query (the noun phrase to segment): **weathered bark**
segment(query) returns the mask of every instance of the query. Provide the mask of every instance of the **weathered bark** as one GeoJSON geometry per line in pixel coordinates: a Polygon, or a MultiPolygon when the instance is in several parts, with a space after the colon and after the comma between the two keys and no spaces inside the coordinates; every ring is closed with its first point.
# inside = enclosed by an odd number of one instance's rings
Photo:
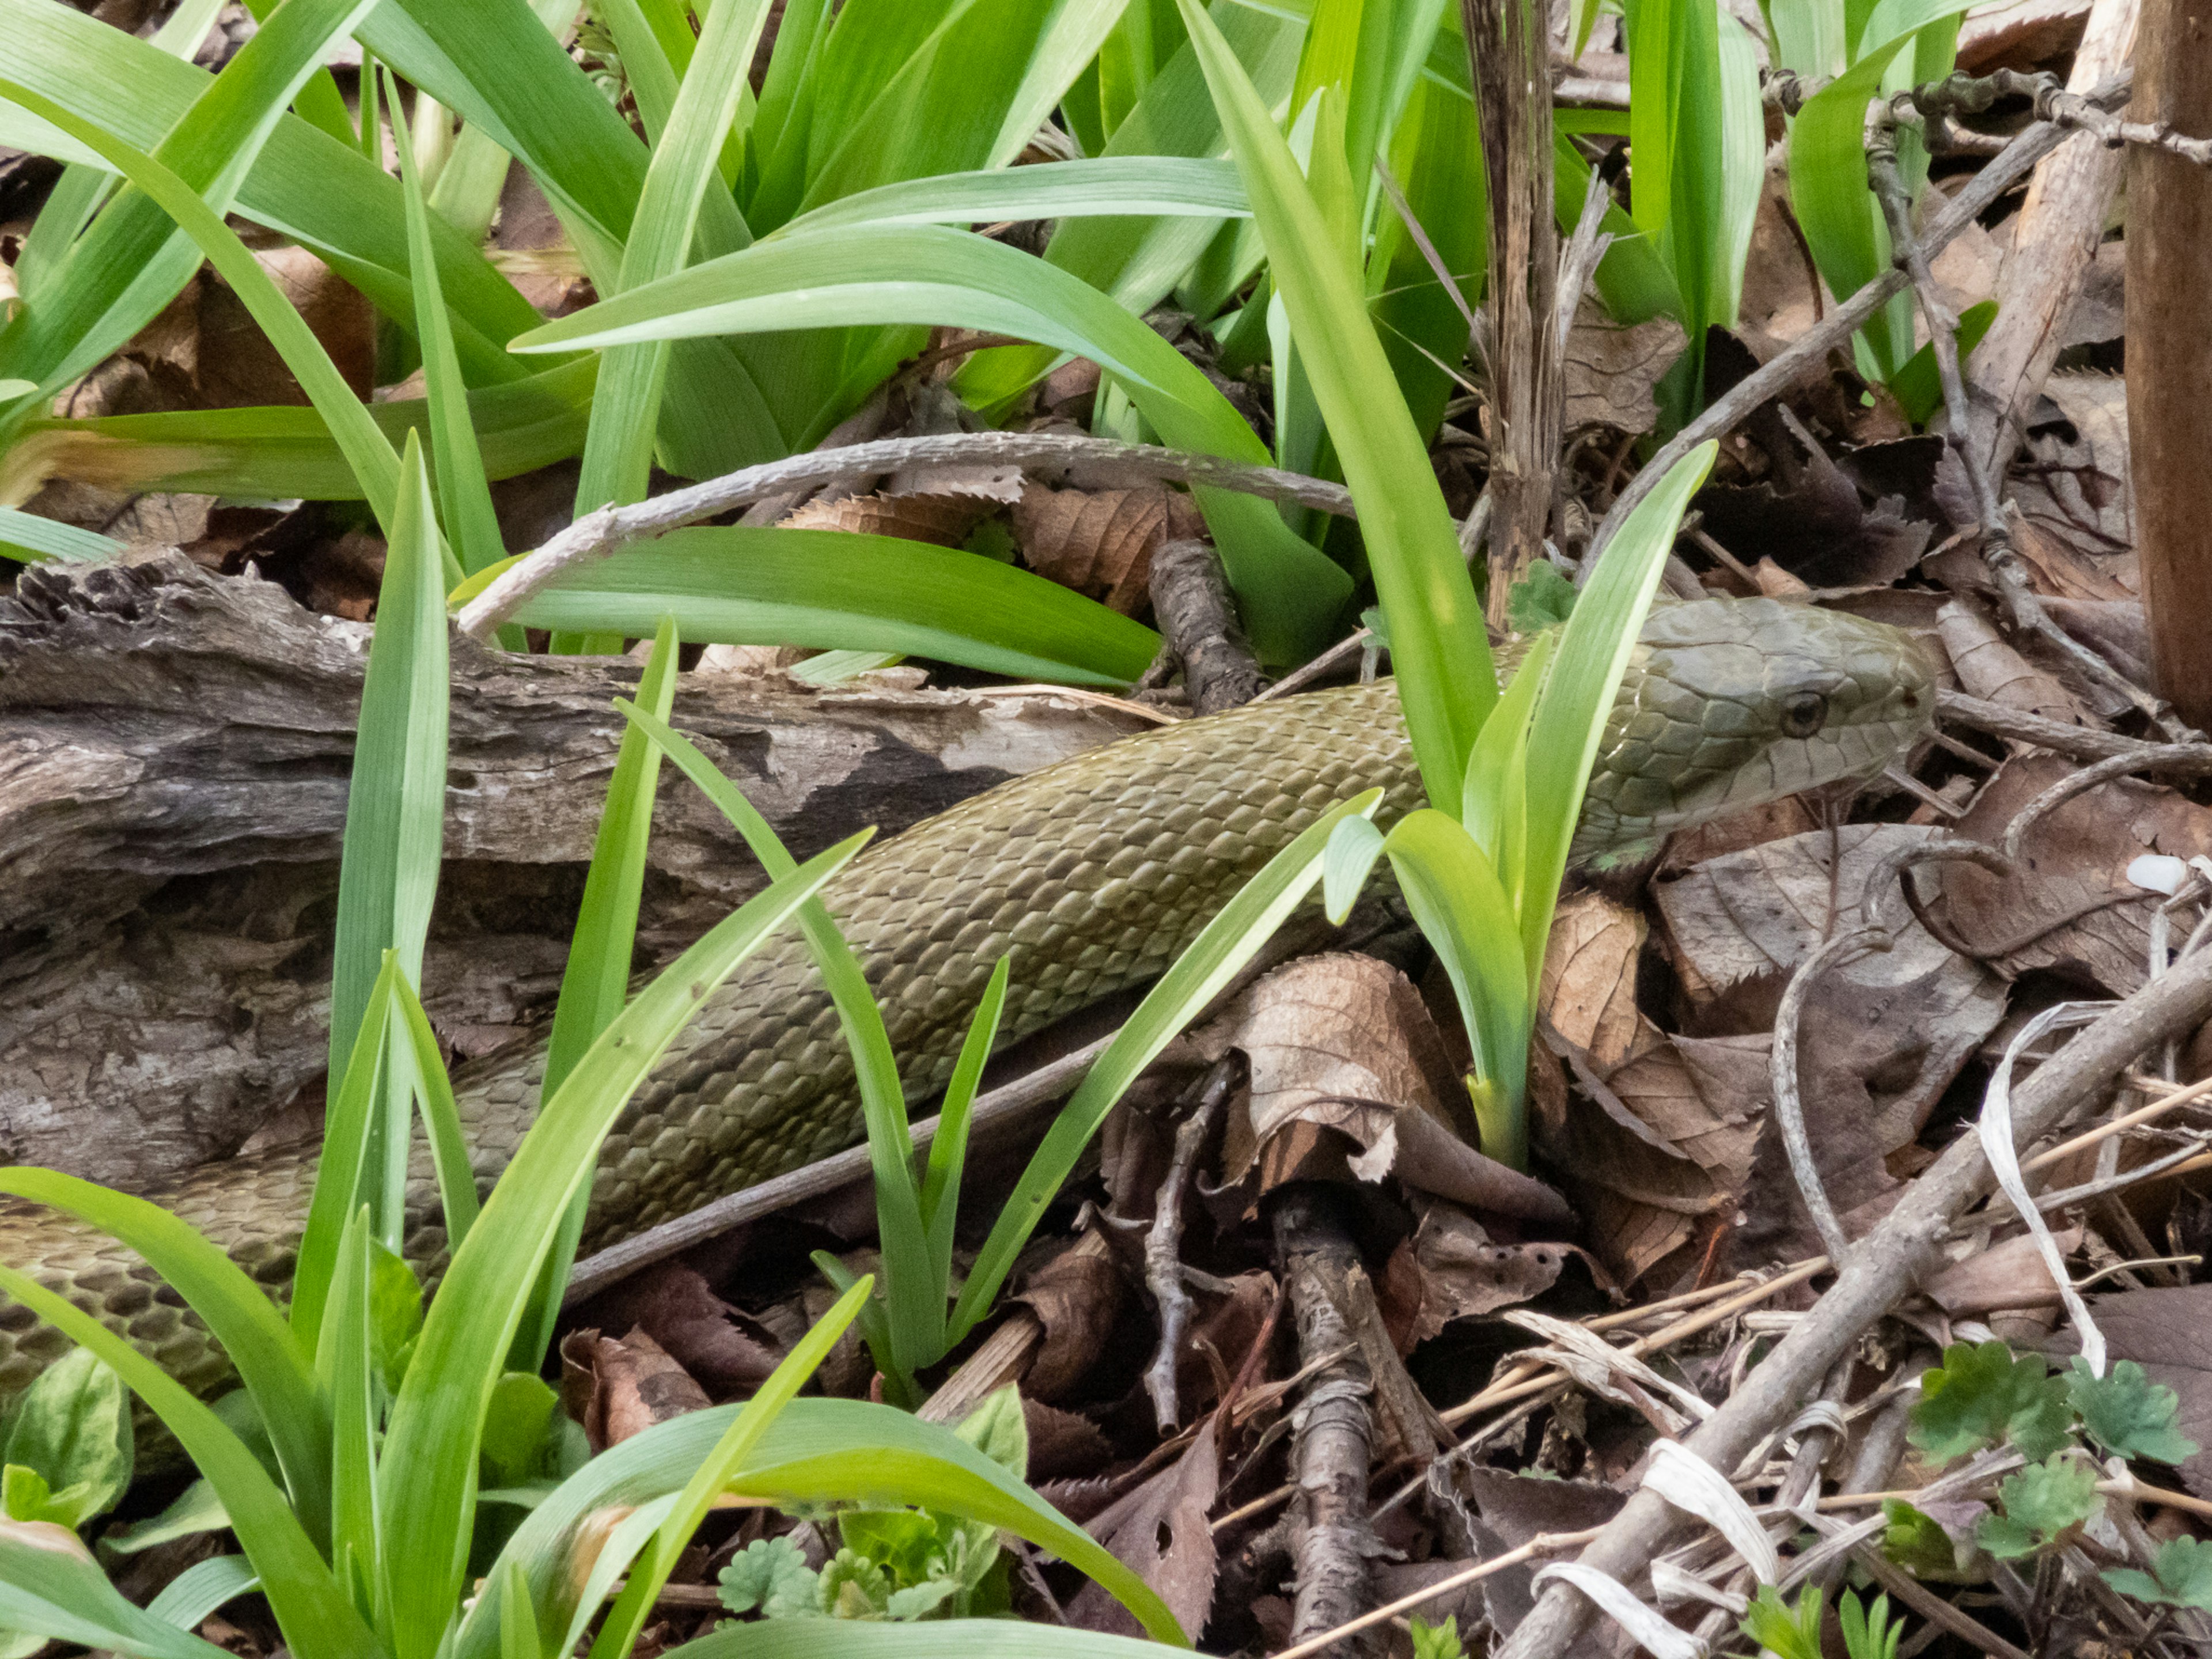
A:
{"type": "Polygon", "coordinates": [[[1191,539],[1170,541],[1156,550],[1150,570],[1150,589],[1155,613],[1167,647],[1181,662],[1193,711],[1200,716],[1223,712],[1250,701],[1266,683],[1241,628],[1218,556],[1209,542],[1191,539]]]}
{"type": "MultiPolygon", "coordinates": [[[[2063,343],[2063,327],[2079,297],[2100,240],[2126,158],[2087,135],[2075,136],[2037,167],[2015,225],[2012,254],[2005,267],[2002,309],[1966,365],[1970,401],[1965,447],[1967,453],[2001,489],[2005,469],[2020,445],[2025,419],[2039,395],[2063,343]]],[[[2128,64],[2142,0],[2096,0],[2069,73],[2069,90],[2086,94],[2128,64]]]]}
{"type": "MultiPolygon", "coordinates": [[[[2212,636],[2204,624],[2212,610],[2212,285],[2205,278],[2212,252],[2212,172],[2160,149],[2136,145],[2129,159],[2126,259],[2126,337],[2130,460],[2145,602],[2158,689],[2192,726],[2212,727],[2212,636]]],[[[2138,42],[2132,119],[2170,123],[2186,137],[2212,136],[2212,0],[2146,0],[2138,42]]]]}
{"type": "MultiPolygon", "coordinates": [[[[273,584],[210,576],[178,555],[131,567],[32,569],[0,605],[0,1159],[58,1165],[125,1185],[141,1184],[228,1152],[321,1074],[335,881],[368,629],[304,611],[273,584]]],[[[610,701],[634,689],[640,668],[629,660],[510,657],[455,635],[446,870],[424,972],[428,1005],[444,1033],[480,1052],[550,1005],[623,722],[610,701]]],[[[681,677],[674,716],[803,855],[871,823],[889,834],[990,786],[1134,730],[1132,719],[1073,698],[875,690],[817,693],[701,672],[681,677]]],[[[680,782],[659,792],[641,955],[658,958],[684,944],[757,884],[754,866],[713,807],[680,782]]]]}
{"type": "Polygon", "coordinates": [[[1490,470],[1487,489],[1492,500],[1487,617],[1492,628],[1505,629],[1510,588],[1543,553],[1553,505],[1562,405],[1556,316],[1559,253],[1553,203],[1553,141],[1547,24],[1550,11],[1523,0],[1462,0],[1489,197],[1490,470]]]}

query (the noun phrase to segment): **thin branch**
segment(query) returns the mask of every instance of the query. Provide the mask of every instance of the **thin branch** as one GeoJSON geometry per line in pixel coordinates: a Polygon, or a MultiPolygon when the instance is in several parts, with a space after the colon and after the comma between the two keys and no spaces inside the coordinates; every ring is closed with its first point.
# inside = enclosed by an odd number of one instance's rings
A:
{"type": "MultiPolygon", "coordinates": [[[[1601,556],[1635,507],[1678,461],[1709,439],[1723,436],[1764,404],[1785,392],[1832,350],[1845,345],[1851,335],[1910,281],[1902,269],[1892,270],[1870,282],[1771,360],[1716,401],[1654,453],[1616,498],[1593,539],[1591,557],[1601,556]]],[[[1921,238],[1923,249],[1931,257],[1976,222],[2002,195],[2069,135],[2054,123],[2039,123],[2026,130],[1948,203],[1921,238]]],[[[2125,98],[2128,78],[2114,77],[2090,95],[2100,106],[2125,98]]]]}
{"type": "Polygon", "coordinates": [[[890,472],[907,466],[952,464],[1008,467],[1109,469],[1135,477],[1199,484],[1305,505],[1340,517],[1354,516],[1351,495],[1343,486],[1270,467],[1248,465],[1211,456],[1071,434],[947,433],[883,440],[808,453],[744,469],[624,507],[605,507],[586,515],[520,559],[461,609],[458,620],[464,633],[486,639],[532,597],[571,568],[638,542],[792,489],[818,487],[849,475],[890,472]]]}

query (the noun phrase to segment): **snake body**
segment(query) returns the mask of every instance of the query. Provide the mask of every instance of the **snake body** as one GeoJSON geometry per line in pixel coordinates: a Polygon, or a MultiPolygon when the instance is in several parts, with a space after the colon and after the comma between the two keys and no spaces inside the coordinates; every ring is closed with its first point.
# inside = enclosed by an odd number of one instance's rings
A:
{"type": "MultiPolygon", "coordinates": [[[[913,1098],[942,1087],[995,960],[1013,953],[1002,1036],[1010,1042],[1162,971],[1246,879],[1329,805],[1369,787],[1384,788],[1383,823],[1419,805],[1419,786],[1393,684],[1385,682],[1288,697],[1120,741],[979,795],[865,854],[824,896],[868,970],[913,1098]]],[[[1935,702],[1928,671],[1909,635],[1846,615],[1752,599],[1672,604],[1652,612],[1611,714],[1574,845],[1578,861],[1639,848],[1674,829],[1836,781],[1871,776],[1925,732],[1935,702]]],[[[788,931],[767,943],[704,1006],[629,1103],[602,1151],[582,1244],[587,1252],[854,1143],[862,1133],[853,1070],[834,1009],[800,940],[788,931]]],[[[0,1206],[0,1259],[72,1298],[202,1394],[223,1385],[230,1367],[198,1320],[135,1253],[56,1211],[11,1200],[0,1206]]],[[[149,1195],[217,1242],[276,1297],[285,1297],[315,1168],[312,1148],[212,1164],[149,1195]]],[[[455,1088],[480,1185],[503,1169],[536,1111],[543,1043],[463,1067],[455,1088]]],[[[0,1301],[0,1400],[14,1395],[66,1348],[68,1340],[20,1304],[0,1301]]],[[[427,1267],[444,1247],[428,1170],[418,1170],[409,1256],[427,1267]]]]}

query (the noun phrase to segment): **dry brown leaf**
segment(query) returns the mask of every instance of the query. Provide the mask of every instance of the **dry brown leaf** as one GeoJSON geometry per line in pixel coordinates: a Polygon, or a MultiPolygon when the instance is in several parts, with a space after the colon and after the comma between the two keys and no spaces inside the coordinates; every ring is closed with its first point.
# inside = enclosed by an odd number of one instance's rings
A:
{"type": "Polygon", "coordinates": [[[1658,873],[1663,877],[1674,876],[1706,860],[1819,828],[1819,822],[1803,796],[1791,796],[1680,831],[1670,838],[1658,873]]]}
{"type": "Polygon", "coordinates": [[[1626,1058],[1637,1036],[1637,969],[1649,929],[1642,913],[1593,889],[1563,900],[1555,913],[1541,971],[1539,1007],[1561,1036],[1588,1053],[1599,1070],[1610,1070],[1626,1058]]]}
{"type": "Polygon", "coordinates": [[[1024,1394],[1048,1401],[1058,1399],[1082,1380],[1103,1352],[1121,1304],[1124,1282],[1110,1255],[1089,1236],[1063,1250],[1028,1275],[1020,1291],[1010,1299],[1031,1308],[1045,1328],[1042,1346],[1023,1382],[1024,1394]]]}
{"type": "MultiPolygon", "coordinates": [[[[1256,1268],[1228,1279],[1225,1293],[1194,1285],[1193,1294],[1199,1310],[1188,1333],[1186,1349],[1178,1359],[1177,1388],[1186,1418],[1218,1401],[1224,1377],[1233,1380],[1242,1369],[1277,1297],[1277,1286],[1272,1273],[1256,1268]]],[[[1265,1380],[1264,1366],[1255,1370],[1254,1381],[1265,1380]]]]}
{"type": "MultiPolygon", "coordinates": [[[[266,404],[307,404],[310,399],[229,286],[210,275],[200,289],[194,379],[202,400],[210,407],[242,407],[266,404]]],[[[256,252],[257,260],[299,311],[357,397],[367,399],[374,385],[375,360],[374,312],[365,297],[305,248],[289,246],[256,252]]]]}
{"type": "Polygon", "coordinates": [[[2093,552],[2111,554],[2133,547],[2134,521],[2125,382],[2118,374],[2054,374],[2045,384],[2046,400],[2027,422],[2027,465],[2016,467],[2015,498],[2027,519],[2066,536],[2093,552]]]}
{"type": "MultiPolygon", "coordinates": [[[[2057,1306],[2061,1299],[2059,1287],[2051,1277],[2037,1240],[2025,1233],[1977,1250],[1932,1275],[1922,1285],[1923,1291],[1952,1318],[1982,1317],[1995,1312],[2057,1306]]],[[[2080,1247],[2083,1231],[2077,1227],[2053,1233],[2061,1255],[2070,1255],[2080,1247]]]]}
{"type": "Polygon", "coordinates": [[[1158,486],[1094,491],[1050,489],[1032,483],[1022,495],[1012,515],[1012,532],[1027,563],[1037,573],[1127,614],[1135,614],[1149,602],[1148,581],[1152,556],[1163,541],[1197,533],[1200,525],[1189,498],[1158,486]]]}
{"type": "Polygon", "coordinates": [[[1662,315],[1631,326],[1614,322],[1595,299],[1586,296],[1578,308],[1563,352],[1564,430],[1603,425],[1630,434],[1652,432],[1659,420],[1653,387],[1681,354],[1686,339],[1680,322],[1662,315]]]}
{"type": "MultiPolygon", "coordinates": [[[[1942,890],[1947,919],[1965,944],[1991,952],[2047,927],[2052,930],[2001,954],[2001,964],[2011,974],[2047,968],[2094,980],[2112,995],[2126,995],[2144,983],[2148,957],[2150,917],[2164,896],[2136,887],[2125,876],[2129,863],[2147,852],[2188,858],[2212,852],[2212,813],[2164,786],[2121,779],[2076,797],[2035,823],[2024,838],[2019,872],[2008,878],[1957,862],[1942,866],[1942,890]]],[[[1954,828],[1957,835],[1995,844],[2021,806],[2076,769],[2074,762],[2034,754],[2009,759],[1990,781],[1954,828]]]]}
{"type": "MultiPolygon", "coordinates": [[[[1217,1553],[1208,1515],[1218,1487],[1220,1460],[1210,1418],[1182,1456],[1092,1520],[1085,1528],[1162,1597],[1184,1630],[1194,1638],[1202,1633],[1211,1608],[1218,1569],[1217,1553]]],[[[1086,1583],[1068,1607],[1069,1621],[1079,1627],[1135,1637],[1145,1634],[1127,1609],[1096,1582],[1086,1583]]]]}
{"type": "Polygon", "coordinates": [[[1097,1475],[1112,1461],[1113,1448],[1097,1425],[1087,1418],[1024,1396],[1022,1401],[1028,1443],[1027,1479],[1034,1485],[1048,1480],[1081,1480],[1097,1475]]]}
{"type": "Polygon", "coordinates": [[[890,537],[957,549],[994,506],[987,500],[951,495],[915,495],[894,496],[878,493],[825,501],[818,499],[802,505],[781,521],[780,528],[826,530],[890,537]]]}
{"type": "Polygon", "coordinates": [[[1387,1310],[1399,1316],[1392,1323],[1402,1328],[1399,1344],[1406,1350],[1437,1334],[1452,1321],[1481,1316],[1529,1300],[1553,1286],[1564,1267],[1566,1252],[1562,1247],[1547,1244],[1495,1245],[1478,1223],[1455,1206],[1433,1201],[1425,1205],[1413,1236],[1399,1245],[1385,1281],[1395,1290],[1401,1275],[1411,1279],[1411,1306],[1387,1310]]]}
{"type": "Polygon", "coordinates": [[[594,1330],[572,1331],[561,1343],[562,1401],[572,1417],[584,1426],[594,1452],[604,1450],[659,1422],[710,1406],[711,1401],[696,1381],[649,1336],[636,1329],[617,1340],[594,1330]]]}
{"type": "Polygon", "coordinates": [[[1256,1169],[1261,1191],[1291,1178],[1380,1179],[1394,1172],[1402,1182],[1480,1210],[1560,1224],[1570,1214],[1553,1190],[1481,1155],[1470,1146],[1472,1111],[1445,1055],[1443,1041],[1419,994],[1401,972],[1373,958],[1346,953],[1300,958],[1262,979],[1189,1041],[1192,1048],[1211,1064],[1233,1048],[1246,1054],[1251,1075],[1247,1110],[1231,1113],[1223,1153],[1225,1183],[1235,1183],[1256,1169]],[[1349,1158],[1334,1136],[1343,1136],[1358,1149],[1349,1158]]]}
{"type": "Polygon", "coordinates": [[[2136,596],[2130,587],[2096,561],[2059,536],[2030,521],[2014,526],[2014,545],[2027,566],[2033,586],[2040,594],[2075,601],[2133,601],[2136,596]]]}
{"type": "MultiPolygon", "coordinates": [[[[1468,1534],[1462,1545],[1466,1553],[1492,1559],[1528,1544],[1541,1534],[1578,1532],[1610,1522],[1627,1499],[1607,1486],[1522,1475],[1455,1458],[1440,1467],[1448,1471],[1449,1493],[1459,1524],[1450,1529],[1468,1534]]],[[[1510,1633],[1533,1608],[1532,1577],[1540,1562],[1529,1562],[1501,1571],[1482,1582],[1491,1623],[1500,1637],[1510,1633]]]]}
{"type": "Polygon", "coordinates": [[[641,1332],[717,1399],[751,1391],[766,1380],[783,1356],[784,1346],[764,1325],[717,1297],[704,1277],[685,1263],[672,1261],[653,1265],[596,1298],[586,1311],[591,1322],[605,1328],[630,1328],[634,1336],[641,1332]]]}
{"type": "Polygon", "coordinates": [[[2049,673],[2031,665],[2000,635],[1993,624],[1977,610],[1956,600],[1945,605],[1939,614],[1938,636],[1958,677],[1960,689],[1972,696],[2072,724],[2094,724],[2089,714],[2065,684],[2049,673]]]}

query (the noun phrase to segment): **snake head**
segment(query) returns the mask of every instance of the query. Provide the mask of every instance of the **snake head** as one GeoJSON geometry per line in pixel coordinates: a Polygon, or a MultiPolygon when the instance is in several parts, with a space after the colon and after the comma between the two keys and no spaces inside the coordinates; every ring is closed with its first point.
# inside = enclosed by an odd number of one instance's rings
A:
{"type": "Polygon", "coordinates": [[[1667,833],[1833,782],[1870,778],[1905,755],[1931,726],[1936,702],[1933,673],[1916,640],[1900,629],[1838,611],[1758,599],[1698,601],[1654,608],[1609,718],[1577,839],[1577,854],[1603,862],[1618,862],[1623,849],[1649,845],[1667,833]]]}

